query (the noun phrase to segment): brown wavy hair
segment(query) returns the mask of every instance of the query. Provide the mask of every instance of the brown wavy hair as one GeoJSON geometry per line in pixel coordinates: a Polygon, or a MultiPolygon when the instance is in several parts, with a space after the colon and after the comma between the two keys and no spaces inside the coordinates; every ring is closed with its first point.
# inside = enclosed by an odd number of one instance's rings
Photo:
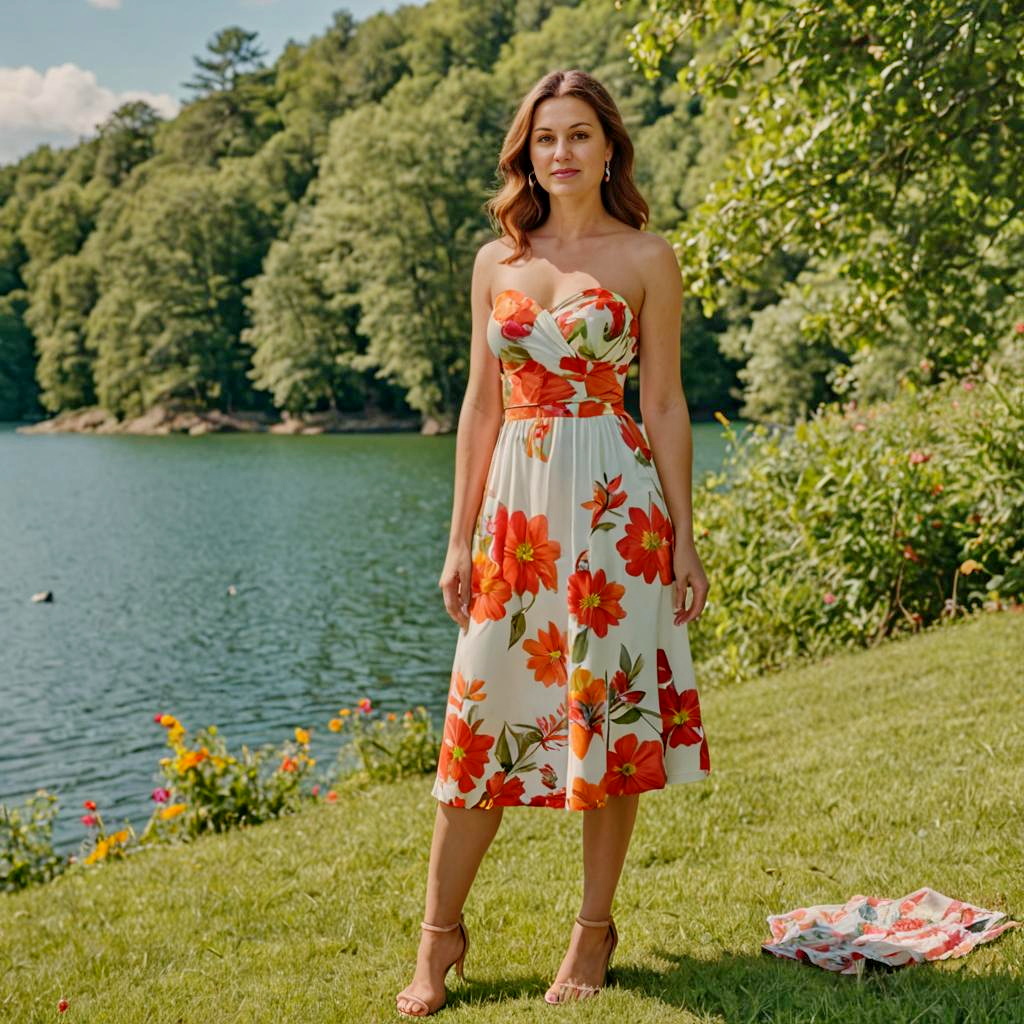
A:
{"type": "Polygon", "coordinates": [[[514,253],[499,262],[508,263],[530,252],[526,232],[541,225],[550,214],[550,201],[547,192],[538,183],[534,189],[529,188],[528,176],[531,168],[529,156],[529,137],[535,109],[545,99],[568,95],[580,98],[592,107],[614,149],[609,163],[610,179],[600,184],[603,206],[611,215],[632,226],[643,229],[650,217],[649,207],[633,181],[634,149],[615,102],[602,84],[587,72],[577,69],[551,71],[540,79],[522,101],[505,136],[498,162],[498,172],[504,182],[484,206],[495,230],[504,232],[514,243],[514,253]]]}

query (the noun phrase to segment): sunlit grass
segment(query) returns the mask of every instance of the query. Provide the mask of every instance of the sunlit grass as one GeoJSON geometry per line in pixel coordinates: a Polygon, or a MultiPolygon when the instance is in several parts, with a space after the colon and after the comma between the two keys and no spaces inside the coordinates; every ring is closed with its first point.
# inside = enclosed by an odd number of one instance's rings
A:
{"type": "MultiPolygon", "coordinates": [[[[580,1021],[667,1022],[1010,1022],[1024,1019],[1024,929],[1011,931],[964,957],[856,979],[760,954],[766,915],[812,903],[840,902],[857,893],[899,897],[923,885],[1024,920],[1024,811],[1023,616],[1001,613],[730,688],[708,689],[702,698],[713,767],[711,778],[645,796],[615,910],[621,936],[610,987],[595,1000],[554,1009],[540,998],[561,958],[580,893],[580,814],[545,808],[510,808],[465,907],[471,942],[464,987],[451,974],[449,1004],[439,1019],[493,1024],[569,1017],[580,1021]]],[[[254,828],[202,838],[191,847],[158,847],[130,859],[0,899],[0,1018],[26,1024],[57,1019],[105,1024],[221,1022],[371,1022],[396,1020],[393,994],[408,982],[418,937],[426,859],[435,806],[426,777],[376,787],[254,828]],[[61,996],[71,1002],[65,1015],[56,1011],[61,996]]]]}

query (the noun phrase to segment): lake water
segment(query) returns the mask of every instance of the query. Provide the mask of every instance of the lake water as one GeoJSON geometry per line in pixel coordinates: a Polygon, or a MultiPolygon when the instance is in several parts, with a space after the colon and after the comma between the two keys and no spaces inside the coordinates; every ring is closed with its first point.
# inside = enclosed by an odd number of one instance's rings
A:
{"type": "MultiPolygon", "coordinates": [[[[12,807],[40,787],[60,797],[53,844],[62,853],[73,852],[88,831],[79,822],[84,799],[96,800],[109,830],[129,820],[140,831],[150,814],[159,758],[169,753],[154,713],[171,712],[191,731],[215,723],[232,751],[292,738],[295,725],[311,729],[315,772],[328,768],[339,744],[325,723],[342,707],[368,695],[381,710],[401,711],[422,702],[440,721],[458,628],[445,611],[437,583],[445,553],[452,500],[455,438],[407,434],[166,436],[23,435],[0,423],[0,801],[12,807]],[[33,592],[53,590],[54,603],[32,603],[33,592]]],[[[725,449],[720,425],[695,423],[695,479],[720,465],[725,449]]]]}

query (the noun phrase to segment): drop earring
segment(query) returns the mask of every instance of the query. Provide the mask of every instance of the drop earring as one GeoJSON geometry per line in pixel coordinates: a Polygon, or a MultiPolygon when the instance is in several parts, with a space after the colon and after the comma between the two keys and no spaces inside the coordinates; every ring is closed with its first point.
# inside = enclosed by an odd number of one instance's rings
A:
{"type": "Polygon", "coordinates": [[[605,165],[605,169],[604,180],[609,182],[610,178],[610,167],[609,162],[610,161],[606,160],[605,165]]]}
{"type": "Polygon", "coordinates": [[[531,191],[534,189],[535,181],[534,173],[531,169],[528,176],[528,181],[531,191]]]}

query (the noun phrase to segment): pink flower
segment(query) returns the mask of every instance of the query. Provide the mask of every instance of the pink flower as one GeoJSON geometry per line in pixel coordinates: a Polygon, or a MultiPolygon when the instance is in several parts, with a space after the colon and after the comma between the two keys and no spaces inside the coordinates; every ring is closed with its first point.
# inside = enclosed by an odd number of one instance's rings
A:
{"type": "Polygon", "coordinates": [[[836,595],[831,592],[826,592],[823,596],[823,600],[825,604],[833,604],[837,599],[836,595]]]}
{"type": "Polygon", "coordinates": [[[319,784],[314,784],[311,790],[312,796],[317,796],[319,792],[320,788],[319,784]]]}
{"type": "Polygon", "coordinates": [[[167,802],[170,798],[170,791],[163,787],[158,787],[151,792],[151,799],[157,802],[167,802]]]}
{"type": "Polygon", "coordinates": [[[372,709],[372,701],[368,698],[364,697],[358,701],[357,705],[360,711],[364,713],[369,713],[372,709]]]}
{"type": "Polygon", "coordinates": [[[931,457],[931,454],[916,450],[909,453],[909,461],[911,465],[920,464],[929,461],[931,457]]]}
{"type": "Polygon", "coordinates": [[[976,385],[974,381],[966,377],[962,382],[963,389],[969,391],[974,389],[976,385]]]}
{"type": "Polygon", "coordinates": [[[96,817],[90,814],[82,815],[81,819],[82,824],[88,827],[96,826],[97,822],[96,817]]]}
{"type": "Polygon", "coordinates": [[[1024,321],[1019,321],[1014,326],[1016,333],[1020,334],[1024,334],[1024,321]]]}

